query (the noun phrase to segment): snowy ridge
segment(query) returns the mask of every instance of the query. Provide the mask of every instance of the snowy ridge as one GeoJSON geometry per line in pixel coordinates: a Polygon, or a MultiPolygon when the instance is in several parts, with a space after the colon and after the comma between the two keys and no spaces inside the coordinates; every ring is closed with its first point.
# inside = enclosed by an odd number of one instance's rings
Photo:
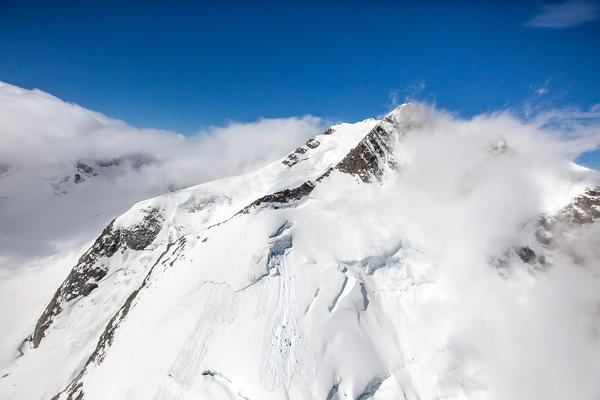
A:
{"type": "MultiPolygon", "coordinates": [[[[533,331],[572,309],[553,309],[549,315],[527,313],[522,298],[530,305],[565,291],[564,281],[591,287],[577,301],[587,305],[596,302],[598,250],[592,246],[600,217],[597,175],[590,171],[561,165],[560,173],[544,164],[532,165],[527,174],[505,167],[528,159],[528,144],[507,133],[499,152],[494,136],[438,135],[438,117],[421,105],[403,105],[382,119],[336,125],[287,156],[253,173],[203,184],[138,203],[111,223],[64,281],[23,346],[22,354],[1,370],[0,395],[10,399],[132,399],[377,399],[504,398],[513,396],[501,379],[513,372],[490,368],[496,356],[489,342],[512,347],[513,336],[535,341],[537,336],[518,335],[498,321],[524,312],[533,331]],[[419,165],[420,141],[442,143],[465,137],[465,151],[472,163],[449,178],[444,171],[427,172],[428,162],[419,165]],[[514,186],[528,188],[543,199],[516,210],[505,192],[496,193],[488,183],[507,174],[514,186]],[[530,188],[529,173],[541,184],[530,188]],[[559,204],[551,213],[545,203],[559,204]],[[25,384],[33,374],[36,386],[25,384]],[[447,223],[438,216],[450,215],[447,223]],[[503,203],[489,204],[498,197],[503,203]]],[[[600,350],[600,345],[592,340],[586,349],[573,349],[581,355],[600,350]]],[[[575,334],[567,326],[566,330],[551,345],[575,334]]],[[[600,373],[600,365],[592,360],[587,367],[600,373]]],[[[593,382],[585,377],[583,384],[595,391],[593,382]]],[[[512,367],[510,359],[500,364],[512,367]]]]}

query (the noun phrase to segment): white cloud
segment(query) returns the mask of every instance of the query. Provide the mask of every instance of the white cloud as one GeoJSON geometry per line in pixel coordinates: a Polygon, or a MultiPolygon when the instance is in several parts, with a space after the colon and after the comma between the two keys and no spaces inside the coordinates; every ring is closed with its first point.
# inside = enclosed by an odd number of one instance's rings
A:
{"type": "Polygon", "coordinates": [[[37,255],[55,251],[54,247],[70,241],[79,245],[91,239],[113,218],[123,212],[135,202],[173,190],[256,169],[282,156],[322,129],[321,120],[311,116],[297,118],[263,119],[249,123],[232,122],[222,127],[212,127],[189,138],[171,131],[134,128],[123,122],[63,101],[39,90],[26,90],[0,82],[0,255],[17,254],[37,255]],[[77,161],[83,161],[96,170],[97,176],[82,176],[86,181],[74,184],[77,161]],[[112,164],[108,167],[98,167],[99,163],[112,164]]]}
{"type": "Polygon", "coordinates": [[[569,1],[559,4],[545,4],[539,7],[538,13],[525,23],[527,27],[558,29],[578,26],[587,22],[598,20],[600,17],[600,7],[595,3],[587,1],[569,1]]]}
{"type": "Polygon", "coordinates": [[[295,247],[306,236],[315,241],[310,247],[336,251],[336,259],[362,259],[365,255],[382,254],[402,242],[406,251],[399,256],[398,266],[389,265],[377,271],[375,280],[395,295],[389,303],[391,319],[400,322],[394,334],[401,340],[410,381],[417,389],[419,398],[535,399],[596,398],[600,389],[598,382],[600,345],[596,331],[600,325],[598,310],[600,298],[598,226],[587,231],[570,231],[571,239],[584,260],[575,262],[561,254],[554,254],[551,267],[536,271],[516,257],[509,261],[510,272],[505,278],[489,263],[492,258],[504,256],[505,251],[538,242],[525,221],[534,221],[544,212],[554,212],[570,200],[573,187],[598,184],[598,174],[573,167],[569,161],[581,151],[592,148],[600,142],[600,121],[588,113],[570,110],[548,111],[523,121],[507,111],[465,119],[428,107],[420,107],[411,112],[411,127],[402,137],[394,151],[400,167],[389,172],[383,184],[354,186],[351,177],[344,176],[315,189],[313,196],[337,210],[352,210],[339,219],[339,213],[313,212],[314,222],[295,227],[295,247]],[[314,226],[323,226],[322,232],[315,232],[314,226]],[[299,232],[305,225],[306,233],[299,232]]]}
{"type": "Polygon", "coordinates": [[[548,93],[550,89],[550,79],[547,79],[544,83],[544,84],[534,90],[540,96],[548,93]]]}

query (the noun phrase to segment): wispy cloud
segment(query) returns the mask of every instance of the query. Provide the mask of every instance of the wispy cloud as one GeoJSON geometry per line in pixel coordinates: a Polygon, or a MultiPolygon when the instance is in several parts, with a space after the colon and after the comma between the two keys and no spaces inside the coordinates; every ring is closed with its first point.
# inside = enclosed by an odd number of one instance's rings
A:
{"type": "MultiPolygon", "coordinates": [[[[419,80],[412,83],[407,86],[402,90],[394,89],[389,92],[390,103],[385,105],[388,111],[395,108],[404,103],[409,102],[417,102],[422,101],[422,94],[427,86],[424,80],[419,80]]],[[[384,116],[379,114],[378,118],[382,118],[384,116]]]]}
{"type": "Polygon", "coordinates": [[[573,27],[592,21],[600,19],[600,6],[594,2],[586,1],[569,1],[559,4],[545,4],[540,6],[537,14],[533,16],[530,20],[525,23],[525,26],[537,28],[558,29],[573,27]]]}
{"type": "Polygon", "coordinates": [[[551,88],[550,87],[551,78],[547,78],[543,83],[536,83],[532,84],[529,86],[531,90],[535,92],[538,97],[543,96],[549,93],[551,88]]]}
{"type": "Polygon", "coordinates": [[[538,95],[543,95],[549,92],[550,88],[549,86],[550,80],[551,79],[547,79],[543,85],[539,87],[535,90],[538,95]]]}

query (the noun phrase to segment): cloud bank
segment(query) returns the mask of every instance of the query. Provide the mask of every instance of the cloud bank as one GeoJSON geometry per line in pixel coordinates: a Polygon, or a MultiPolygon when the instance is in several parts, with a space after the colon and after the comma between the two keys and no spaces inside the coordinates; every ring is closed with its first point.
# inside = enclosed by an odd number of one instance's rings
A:
{"type": "Polygon", "coordinates": [[[537,28],[560,29],[578,26],[582,24],[600,19],[600,5],[587,1],[568,1],[560,4],[545,4],[539,7],[538,13],[525,23],[525,26],[537,28]]]}
{"type": "MultiPolygon", "coordinates": [[[[61,100],[40,90],[26,90],[0,82],[0,203],[0,267],[15,264],[13,257],[29,258],[54,254],[62,250],[77,248],[94,239],[104,226],[138,201],[211,180],[252,171],[283,156],[310,137],[322,131],[324,127],[320,118],[309,116],[297,118],[263,119],[250,123],[232,122],[222,127],[212,127],[187,137],[172,131],[134,128],[121,121],[61,100]]],[[[581,112],[574,110],[560,110],[544,113],[536,112],[537,118],[526,117],[539,127],[570,140],[568,159],[574,159],[580,153],[594,148],[597,144],[589,122],[600,115],[596,112],[581,112]]],[[[524,121],[508,116],[515,126],[524,126],[524,121]]],[[[473,124],[479,117],[462,123],[473,124]]],[[[498,130],[503,129],[497,120],[498,130]]]]}
{"type": "Polygon", "coordinates": [[[138,201],[174,190],[216,179],[254,170],[280,157],[322,129],[320,119],[310,116],[297,118],[263,119],[250,123],[232,122],[222,127],[212,127],[189,138],[171,131],[134,128],[123,122],[63,101],[39,90],[26,90],[0,82],[0,194],[0,266],[3,258],[13,255],[27,256],[52,254],[59,247],[80,245],[94,238],[108,222],[138,201]]]}
{"type": "MultiPolygon", "coordinates": [[[[595,147],[600,139],[599,121],[572,117],[574,113],[546,113],[525,122],[507,113],[480,116],[470,120],[461,120],[446,114],[429,113],[427,122],[408,134],[396,149],[403,169],[395,179],[396,188],[385,203],[407,211],[397,223],[398,229],[435,260],[425,277],[435,288],[419,297],[405,312],[412,317],[405,333],[418,332],[410,346],[415,359],[438,360],[428,367],[439,372],[450,393],[464,390],[466,398],[532,399],[537,398],[596,398],[600,393],[599,330],[600,278],[599,225],[569,227],[568,239],[554,236],[561,250],[547,254],[550,266],[533,268],[515,256],[508,257],[506,271],[499,271],[490,265],[490,260],[505,257],[505,251],[526,245],[534,248],[538,255],[544,252],[525,222],[534,220],[542,213],[554,213],[574,195],[570,190],[598,184],[599,175],[573,166],[569,161],[581,150],[595,147]]],[[[423,271],[423,267],[416,262],[413,271],[423,271]]],[[[434,398],[439,393],[430,393],[424,398],[434,398]]]]}
{"type": "MultiPolygon", "coordinates": [[[[339,175],[336,187],[317,187],[312,195],[337,210],[353,210],[340,219],[337,213],[314,212],[305,236],[314,248],[333,249],[340,259],[364,259],[365,255],[386,254],[400,242],[403,246],[396,265],[391,261],[373,274],[381,291],[397,294],[399,301],[389,301],[390,318],[400,321],[396,337],[405,353],[398,370],[410,370],[411,383],[419,392],[413,398],[518,399],[593,399],[600,393],[600,310],[600,223],[568,228],[566,237],[554,236],[559,250],[547,250],[538,243],[533,225],[544,212],[553,215],[586,187],[599,185],[600,175],[570,163],[579,151],[595,147],[600,140],[600,127],[589,114],[563,111],[543,113],[526,121],[504,112],[464,119],[427,107],[418,107],[410,111],[412,126],[397,143],[394,154],[399,168],[389,172],[383,184],[355,186],[351,177],[339,175]],[[514,251],[525,245],[546,257],[545,266],[526,264],[514,251]],[[323,226],[317,234],[312,227],[323,226]]],[[[301,240],[299,223],[294,237],[297,249],[301,240]]]]}

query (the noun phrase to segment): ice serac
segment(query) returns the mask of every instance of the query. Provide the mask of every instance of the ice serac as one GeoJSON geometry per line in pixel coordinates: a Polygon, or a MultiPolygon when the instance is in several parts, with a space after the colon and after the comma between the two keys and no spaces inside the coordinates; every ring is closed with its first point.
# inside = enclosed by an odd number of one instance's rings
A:
{"type": "MultiPolygon", "coordinates": [[[[482,244],[479,236],[462,238],[460,228],[428,217],[435,207],[446,210],[441,184],[407,201],[403,177],[412,173],[410,159],[400,159],[399,150],[436,121],[424,106],[405,104],[380,119],[335,125],[279,160],[255,172],[192,187],[139,203],[111,222],[79,260],[41,314],[19,357],[0,371],[0,397],[10,399],[289,399],[360,399],[509,398],[490,377],[490,360],[498,355],[484,345],[516,336],[522,341],[523,331],[498,331],[496,315],[509,306],[508,314],[519,314],[524,304],[514,299],[535,300],[531,280],[545,285],[551,274],[570,268],[578,275],[595,269],[599,253],[584,246],[598,233],[600,216],[598,176],[589,171],[564,170],[559,181],[554,175],[542,176],[540,181],[568,188],[568,198],[553,210],[533,207],[515,220],[513,230],[482,244]],[[450,245],[439,245],[438,231],[446,232],[450,245]],[[459,279],[470,279],[471,284],[453,286],[459,279]],[[478,305],[487,297],[494,299],[485,307],[478,305]],[[426,212],[417,213],[421,201],[426,212]]],[[[512,161],[519,151],[490,155],[487,141],[481,143],[483,166],[457,178],[461,202],[473,201],[473,175],[512,161]]],[[[488,202],[473,208],[489,210],[488,202]]]]}

